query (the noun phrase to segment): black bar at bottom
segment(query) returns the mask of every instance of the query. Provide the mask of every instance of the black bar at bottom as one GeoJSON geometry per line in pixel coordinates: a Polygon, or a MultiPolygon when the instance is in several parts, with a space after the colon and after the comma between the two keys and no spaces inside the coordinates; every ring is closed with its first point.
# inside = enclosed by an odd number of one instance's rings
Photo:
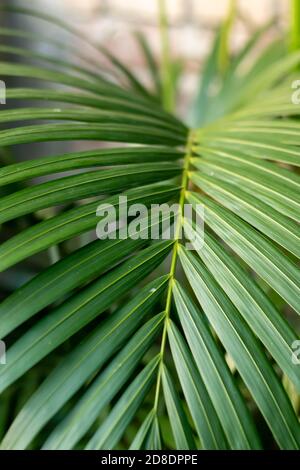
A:
{"type": "Polygon", "coordinates": [[[159,465],[166,467],[189,466],[206,468],[215,463],[222,465],[230,464],[244,465],[247,461],[247,465],[256,464],[270,466],[271,462],[282,463],[286,465],[289,461],[298,460],[299,454],[294,452],[280,451],[167,451],[0,451],[0,464],[3,469],[5,464],[19,463],[23,466],[27,464],[31,468],[36,463],[40,466],[44,462],[48,465],[62,465],[68,468],[72,467],[85,469],[88,468],[103,468],[120,466],[124,468],[133,469],[143,466],[156,467],[159,465]]]}

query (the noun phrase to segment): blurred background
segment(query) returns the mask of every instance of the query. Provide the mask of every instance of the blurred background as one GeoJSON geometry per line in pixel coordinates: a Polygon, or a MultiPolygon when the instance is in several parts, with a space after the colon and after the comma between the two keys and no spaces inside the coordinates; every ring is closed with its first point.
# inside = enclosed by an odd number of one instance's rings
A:
{"type": "MultiPolygon", "coordinates": [[[[127,65],[147,83],[147,73],[143,56],[138,46],[133,33],[138,30],[144,34],[157,58],[160,54],[160,39],[158,29],[158,23],[157,0],[32,0],[26,3],[19,0],[10,0],[10,3],[38,9],[78,25],[95,41],[104,45],[113,51],[115,55],[125,60],[127,65]]],[[[173,57],[179,61],[184,61],[184,73],[181,77],[181,93],[188,97],[192,95],[197,86],[199,73],[199,66],[206,56],[212,43],[215,31],[220,23],[226,16],[229,6],[229,0],[166,0],[170,31],[170,39],[173,57]]],[[[289,0],[238,0],[238,17],[235,23],[231,39],[232,51],[240,48],[256,29],[274,19],[274,27],[270,33],[274,35],[286,27],[289,17],[289,0]]],[[[21,15],[18,20],[23,23],[29,23],[30,30],[38,30],[45,27],[45,23],[33,22],[21,15]]],[[[63,36],[63,32],[56,29],[51,32],[51,26],[46,24],[47,33],[59,38],[63,36]]],[[[75,47],[83,48],[82,44],[75,47]]],[[[84,48],[81,52],[85,53],[84,48]]]]}

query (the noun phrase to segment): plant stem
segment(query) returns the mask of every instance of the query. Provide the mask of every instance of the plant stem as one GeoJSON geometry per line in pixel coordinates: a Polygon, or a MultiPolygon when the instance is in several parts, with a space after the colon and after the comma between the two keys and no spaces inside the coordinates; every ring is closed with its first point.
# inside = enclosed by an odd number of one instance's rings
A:
{"type": "Polygon", "coordinates": [[[291,18],[290,39],[290,47],[292,51],[296,51],[300,49],[300,0],[291,0],[291,18]]]}
{"type": "Polygon", "coordinates": [[[168,20],[167,16],[165,0],[158,0],[159,24],[161,45],[162,57],[161,65],[162,91],[162,96],[164,109],[169,112],[174,112],[174,92],[171,56],[170,55],[170,47],[168,27],[168,20]]]}
{"type": "Polygon", "coordinates": [[[219,68],[222,75],[225,73],[228,67],[230,59],[230,46],[229,42],[230,38],[230,35],[235,18],[237,9],[237,0],[230,0],[228,13],[226,18],[222,26],[221,31],[220,43],[219,54],[219,68]]]}
{"type": "Polygon", "coordinates": [[[155,413],[157,411],[158,407],[161,382],[161,378],[164,356],[166,346],[168,325],[170,317],[172,300],[173,284],[176,272],[178,253],[179,238],[182,230],[182,225],[184,213],[184,209],[185,195],[188,188],[189,179],[188,176],[190,161],[192,154],[192,150],[194,135],[194,131],[191,130],[188,137],[182,177],[180,198],[179,201],[179,212],[176,223],[175,234],[175,242],[173,250],[169,276],[170,276],[169,281],[166,301],[165,314],[166,315],[162,337],[160,356],[160,364],[156,386],[154,406],[155,413]]]}

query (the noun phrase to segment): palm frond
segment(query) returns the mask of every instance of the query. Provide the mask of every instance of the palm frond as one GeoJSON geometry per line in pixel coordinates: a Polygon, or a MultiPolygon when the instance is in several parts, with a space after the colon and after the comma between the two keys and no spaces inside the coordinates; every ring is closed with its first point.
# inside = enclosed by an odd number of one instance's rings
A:
{"type": "MultiPolygon", "coordinates": [[[[1,449],[109,449],[123,447],[134,449],[264,449],[265,438],[257,419],[264,420],[275,444],[282,449],[299,449],[300,435],[299,419],[287,387],[283,386],[287,379],[300,394],[299,366],[293,362],[293,346],[300,337],[286,312],[299,312],[299,182],[300,142],[299,107],[291,103],[291,86],[300,57],[299,52],[288,53],[282,41],[277,40],[249,61],[262,35],[272,27],[272,22],[256,32],[242,49],[220,69],[220,57],[224,48],[224,26],[218,32],[190,113],[194,129],[168,111],[173,106],[174,90],[170,84],[168,48],[162,75],[144,37],[138,36],[154,87],[149,91],[133,72],[108,50],[81,37],[93,52],[105,56],[110,65],[109,72],[95,67],[97,59],[76,63],[60,61],[55,55],[35,53],[23,47],[1,46],[0,51],[9,57],[0,63],[0,76],[31,80],[28,86],[7,89],[7,103],[19,103],[18,107],[1,111],[0,147],[30,145],[41,142],[91,141],[95,149],[29,159],[0,167],[0,221],[3,233],[0,249],[0,272],[30,263],[35,255],[44,265],[29,281],[23,282],[0,303],[0,337],[8,346],[6,366],[0,365],[0,390],[6,407],[6,394],[18,394],[32,372],[37,376],[29,396],[4,428],[1,449]],[[102,240],[90,235],[104,217],[96,213],[100,203],[122,212],[120,196],[127,198],[126,205],[145,206],[178,204],[180,213],[188,203],[205,219],[204,243],[194,237],[194,223],[181,215],[174,217],[175,229],[172,239],[151,240],[152,229],[161,229],[170,219],[167,210],[154,222],[145,215],[140,221],[140,238],[123,237],[119,226],[114,239],[102,240]],[[57,246],[61,258],[53,264],[47,263],[45,253],[57,246]],[[117,147],[97,148],[98,142],[115,143],[117,147]],[[185,240],[194,245],[194,252],[186,250],[185,240]],[[51,181],[34,182],[39,177],[51,177],[51,181]],[[165,422],[173,435],[167,440],[165,422]],[[39,219],[40,211],[48,211],[45,219],[39,219]],[[77,242],[87,234],[89,243],[77,242]],[[186,238],[179,237],[182,228],[186,238]],[[12,63],[15,56],[21,63],[12,63]]],[[[62,28],[74,37],[80,37],[77,29],[45,14],[22,8],[0,7],[62,28]]],[[[47,37],[16,29],[0,28],[0,35],[48,42],[47,37]]],[[[62,47],[57,39],[50,39],[52,46],[62,47]]]]}

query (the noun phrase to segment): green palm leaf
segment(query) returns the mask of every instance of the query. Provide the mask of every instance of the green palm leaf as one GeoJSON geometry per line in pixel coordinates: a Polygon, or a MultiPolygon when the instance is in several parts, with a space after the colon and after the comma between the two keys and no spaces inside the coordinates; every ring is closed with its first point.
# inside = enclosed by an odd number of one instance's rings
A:
{"type": "Polygon", "coordinates": [[[1,44],[0,77],[14,78],[17,87],[6,87],[7,107],[1,111],[0,145],[6,155],[9,149],[13,157],[9,163],[0,161],[0,221],[1,225],[0,268],[6,287],[0,290],[0,337],[7,345],[7,364],[0,364],[0,429],[2,449],[199,449],[262,449],[267,441],[282,449],[299,449],[300,431],[296,395],[300,390],[299,370],[295,350],[299,340],[296,314],[299,310],[299,185],[300,139],[299,108],[291,103],[291,83],[297,79],[295,69],[300,59],[298,50],[289,54],[281,37],[256,54],[258,44],[273,21],[256,31],[238,53],[230,57],[228,41],[232,19],[218,29],[212,49],[201,75],[200,86],[188,115],[195,128],[188,128],[181,114],[172,115],[175,95],[175,72],[169,48],[164,5],[162,1],[160,22],[164,51],[161,69],[144,35],[136,35],[153,86],[150,91],[126,64],[103,46],[94,43],[65,21],[29,9],[1,6],[1,10],[28,17],[60,29],[70,37],[70,45],[52,37],[15,28],[0,27],[0,37],[51,45],[50,52],[40,53],[21,46],[1,44]],[[42,142],[46,149],[49,142],[91,142],[87,150],[33,157],[33,147],[42,142]],[[115,221],[131,206],[149,210],[138,218],[128,217],[139,228],[138,237],[124,231],[115,221]],[[98,223],[107,224],[110,237],[96,239],[98,223]],[[85,56],[71,42],[76,36],[92,54],[85,56]],[[14,149],[21,143],[27,158],[15,162],[14,149]],[[60,60],[58,51],[63,48],[73,54],[74,61],[60,60]],[[114,211],[106,218],[99,209],[100,204],[114,211]],[[99,58],[104,58],[108,66],[99,66],[99,58]],[[18,405],[8,413],[11,402],[18,405]]]}

